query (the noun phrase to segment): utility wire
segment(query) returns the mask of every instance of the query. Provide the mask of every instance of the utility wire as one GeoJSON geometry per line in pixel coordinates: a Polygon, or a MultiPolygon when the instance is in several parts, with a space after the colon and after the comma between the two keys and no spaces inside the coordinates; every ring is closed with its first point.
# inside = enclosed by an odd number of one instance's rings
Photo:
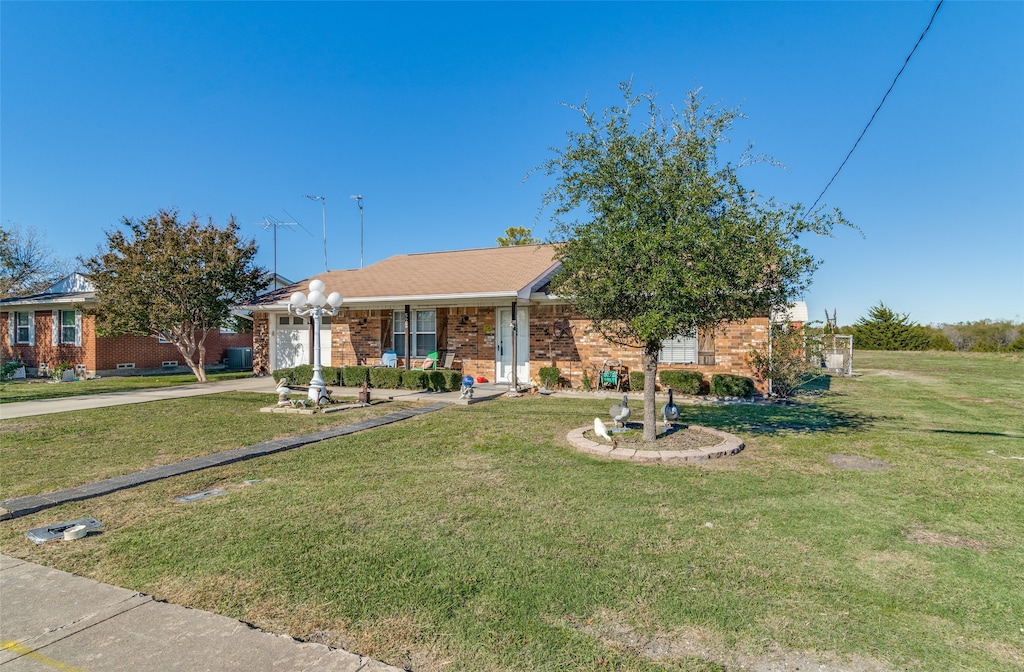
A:
{"type": "Polygon", "coordinates": [[[929,30],[944,0],[939,0],[928,23],[897,73],[885,94],[851,149],[844,159],[839,167],[807,212],[812,212],[848,161],[884,104],[888,96],[892,91],[897,81],[909,63],[911,58],[929,30]]]}

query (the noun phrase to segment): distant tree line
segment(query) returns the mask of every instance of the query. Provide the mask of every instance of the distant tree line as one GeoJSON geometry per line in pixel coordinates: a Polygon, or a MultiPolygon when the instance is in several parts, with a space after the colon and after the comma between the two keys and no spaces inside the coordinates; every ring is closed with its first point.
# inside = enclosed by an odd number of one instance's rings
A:
{"type": "Polygon", "coordinates": [[[1024,325],[1006,320],[983,320],[933,326],[921,325],[911,320],[908,313],[899,314],[881,302],[869,310],[867,316],[860,318],[854,325],[838,328],[839,333],[853,335],[855,349],[872,350],[936,350],[970,352],[997,352],[1024,351],[1024,325]]]}

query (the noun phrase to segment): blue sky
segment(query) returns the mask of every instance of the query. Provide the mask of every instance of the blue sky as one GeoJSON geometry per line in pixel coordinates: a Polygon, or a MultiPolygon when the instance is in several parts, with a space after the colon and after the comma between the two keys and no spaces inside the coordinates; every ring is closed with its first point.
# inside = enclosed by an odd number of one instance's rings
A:
{"type": "MultiPolygon", "coordinates": [[[[359,211],[350,194],[365,196],[365,264],[399,253],[491,246],[508,226],[527,226],[546,238],[550,213],[538,213],[546,177],[522,178],[581,124],[578,115],[557,103],[589,101],[597,109],[618,102],[618,82],[632,77],[636,89],[655,89],[665,105],[682,102],[688,89],[699,85],[709,100],[741,108],[748,118],[737,123],[723,157],[735,156],[749,141],[787,166],[785,170],[760,166],[741,171],[745,185],[786,202],[813,203],[856,139],[935,9],[935,2],[743,3],[39,3],[3,1],[0,11],[0,222],[36,227],[59,256],[90,255],[124,216],[140,218],[170,206],[224,223],[231,214],[261,246],[259,263],[273,267],[272,234],[257,225],[266,217],[303,224],[278,230],[278,272],[295,280],[323,271],[321,206],[303,194],[326,196],[328,264],[332,269],[359,265],[359,211]]],[[[1024,317],[1024,3],[947,2],[863,141],[824,198],[865,232],[844,231],[808,244],[824,261],[806,298],[813,318],[837,308],[840,324],[851,324],[879,301],[923,324],[1024,317]]]]}

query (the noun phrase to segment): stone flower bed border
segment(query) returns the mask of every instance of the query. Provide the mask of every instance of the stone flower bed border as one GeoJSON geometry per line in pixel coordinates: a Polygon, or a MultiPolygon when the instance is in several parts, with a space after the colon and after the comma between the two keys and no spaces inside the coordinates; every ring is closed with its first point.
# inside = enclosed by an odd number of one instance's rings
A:
{"type": "Polygon", "coordinates": [[[584,437],[584,433],[591,427],[583,427],[571,430],[567,435],[567,440],[578,451],[602,457],[648,463],[674,463],[703,461],[735,455],[744,449],[744,444],[737,436],[715,429],[689,424],[690,429],[702,431],[722,439],[717,445],[697,449],[679,450],[640,450],[621,446],[616,448],[608,444],[594,442],[584,437]]]}

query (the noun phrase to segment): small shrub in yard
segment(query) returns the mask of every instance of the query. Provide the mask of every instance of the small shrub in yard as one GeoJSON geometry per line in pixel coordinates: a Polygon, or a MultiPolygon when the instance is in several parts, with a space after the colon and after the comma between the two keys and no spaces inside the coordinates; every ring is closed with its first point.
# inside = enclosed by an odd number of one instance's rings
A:
{"type": "Polygon", "coordinates": [[[539,369],[539,374],[543,387],[550,389],[554,389],[558,387],[560,375],[560,368],[553,366],[548,367],[543,367],[539,369]]]}
{"type": "Polygon", "coordinates": [[[736,397],[750,398],[754,395],[755,391],[754,381],[747,377],[729,374],[716,374],[712,376],[710,384],[710,394],[715,396],[736,397]]]}
{"type": "Polygon", "coordinates": [[[275,382],[275,383],[279,383],[283,378],[287,378],[289,381],[293,381],[293,369],[289,367],[274,370],[271,374],[275,382]]]}
{"type": "Polygon", "coordinates": [[[398,389],[401,384],[401,378],[402,370],[397,368],[385,367],[378,367],[369,369],[369,380],[371,387],[379,389],[398,389]]]}
{"type": "Polygon", "coordinates": [[[455,370],[443,370],[439,372],[442,373],[445,379],[445,389],[450,390],[459,390],[462,383],[462,372],[455,370]]]}
{"type": "Polygon", "coordinates": [[[630,391],[643,391],[645,383],[645,375],[643,371],[632,371],[629,375],[629,387],[630,391]]]}
{"type": "Polygon", "coordinates": [[[312,376],[312,367],[306,363],[293,368],[292,372],[292,376],[289,377],[289,382],[298,385],[307,385],[310,383],[312,376]]]}
{"type": "Polygon", "coordinates": [[[345,366],[342,372],[343,385],[347,387],[361,387],[365,382],[369,381],[369,374],[370,368],[365,366],[345,366]]]}
{"type": "Polygon", "coordinates": [[[664,370],[659,373],[659,379],[663,387],[670,387],[677,393],[682,394],[697,395],[701,393],[704,382],[704,378],[702,373],[698,371],[684,370],[664,370]]]}
{"type": "Polygon", "coordinates": [[[445,387],[445,377],[442,371],[435,370],[427,372],[427,383],[428,389],[435,391],[444,391],[445,387]]]}
{"type": "Polygon", "coordinates": [[[340,385],[343,367],[334,367],[326,366],[322,368],[321,374],[326,385],[340,385]]]}
{"type": "Polygon", "coordinates": [[[418,370],[410,370],[406,371],[402,371],[401,380],[401,384],[403,388],[412,390],[421,389],[426,389],[428,384],[428,377],[426,371],[418,370]]]}

